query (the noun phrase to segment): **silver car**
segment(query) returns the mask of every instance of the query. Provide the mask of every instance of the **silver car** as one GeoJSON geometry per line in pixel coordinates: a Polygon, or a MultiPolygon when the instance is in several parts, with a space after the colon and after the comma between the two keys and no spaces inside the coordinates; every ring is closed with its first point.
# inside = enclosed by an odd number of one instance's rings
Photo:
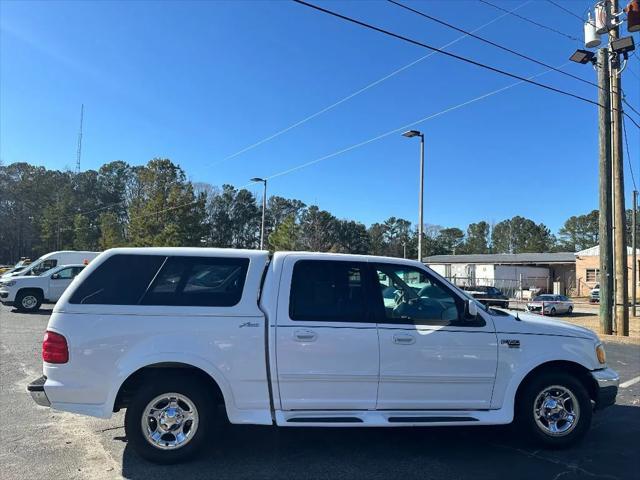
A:
{"type": "Polygon", "coordinates": [[[553,316],[553,315],[565,313],[570,315],[573,310],[573,304],[570,299],[562,295],[544,294],[536,296],[531,302],[529,302],[526,307],[527,311],[534,313],[539,313],[546,315],[553,316]]]}

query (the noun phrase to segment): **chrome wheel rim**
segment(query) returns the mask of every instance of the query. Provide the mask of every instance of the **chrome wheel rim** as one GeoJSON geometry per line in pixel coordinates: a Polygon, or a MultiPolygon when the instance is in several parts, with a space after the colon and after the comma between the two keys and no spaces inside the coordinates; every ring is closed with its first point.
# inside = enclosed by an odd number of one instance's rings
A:
{"type": "Polygon", "coordinates": [[[37,304],[37,298],[32,295],[28,295],[22,298],[21,304],[24,308],[29,309],[30,309],[34,308],[37,304]]]}
{"type": "Polygon", "coordinates": [[[569,434],[576,426],[580,417],[580,409],[578,400],[571,390],[563,386],[555,385],[544,388],[537,396],[533,408],[533,413],[536,423],[541,430],[548,435],[553,436],[564,436],[569,434]]]}
{"type": "Polygon", "coordinates": [[[141,423],[143,435],[152,446],[164,450],[174,450],[183,447],[191,441],[198,429],[199,416],[194,403],[184,394],[172,392],[159,395],[149,402],[143,412],[141,423]]]}

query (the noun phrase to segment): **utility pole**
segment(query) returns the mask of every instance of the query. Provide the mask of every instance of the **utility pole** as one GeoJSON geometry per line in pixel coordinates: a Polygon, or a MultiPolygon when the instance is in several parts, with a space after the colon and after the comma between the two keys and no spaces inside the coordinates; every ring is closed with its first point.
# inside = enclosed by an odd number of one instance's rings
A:
{"type": "Polygon", "coordinates": [[[266,213],[267,191],[267,178],[254,177],[250,181],[258,183],[258,182],[263,183],[262,209],[261,225],[260,236],[260,250],[263,250],[265,245],[265,219],[266,213]]]}
{"type": "MultiPolygon", "coordinates": [[[[613,188],[614,260],[615,282],[615,311],[616,331],[618,335],[629,336],[628,290],[626,226],[626,217],[624,187],[624,174],[622,132],[621,74],[621,57],[612,51],[612,62],[610,70],[611,108],[611,144],[613,188]]],[[[609,34],[610,44],[619,38],[619,31],[618,22],[613,21],[609,34]]],[[[618,12],[618,0],[610,0],[611,13],[618,12]]]]}
{"type": "Polygon", "coordinates": [[[632,286],[631,291],[632,313],[635,318],[637,315],[636,301],[637,299],[637,289],[638,277],[637,266],[638,262],[637,255],[637,220],[638,198],[638,190],[633,190],[632,229],[632,286]]]}
{"type": "MultiPolygon", "coordinates": [[[[627,31],[631,33],[640,31],[640,1],[632,0],[623,11],[618,11],[618,0],[597,0],[594,6],[595,20],[590,13],[584,24],[585,48],[595,48],[601,44],[600,34],[608,34],[608,47],[598,49],[597,60],[599,96],[600,212],[599,234],[600,238],[600,308],[602,333],[610,334],[612,329],[612,307],[615,314],[616,331],[617,335],[629,335],[628,287],[625,196],[624,191],[623,139],[621,73],[635,47],[633,36],[620,37],[619,26],[623,23],[622,18],[626,12],[627,31]]],[[[574,63],[587,64],[593,62],[594,54],[590,50],[578,49],[570,58],[574,63]]]]}
{"type": "Polygon", "coordinates": [[[418,261],[422,263],[423,255],[423,246],[422,248],[424,232],[424,208],[423,204],[424,200],[424,151],[425,148],[424,143],[424,134],[420,134],[420,170],[419,179],[420,183],[419,202],[419,222],[418,253],[418,261]]]}
{"type": "Polygon", "coordinates": [[[597,63],[599,94],[598,102],[599,140],[599,207],[600,211],[599,220],[600,268],[600,329],[602,334],[612,334],[613,261],[611,229],[612,223],[612,188],[611,177],[612,173],[611,150],[610,82],[609,69],[609,54],[607,48],[600,48],[597,54],[597,63]]]}
{"type": "Polygon", "coordinates": [[[77,154],[76,163],[76,174],[80,173],[81,169],[81,156],[82,140],[83,118],[83,114],[84,106],[82,103],[81,107],[80,118],[80,124],[78,136],[77,154]]]}

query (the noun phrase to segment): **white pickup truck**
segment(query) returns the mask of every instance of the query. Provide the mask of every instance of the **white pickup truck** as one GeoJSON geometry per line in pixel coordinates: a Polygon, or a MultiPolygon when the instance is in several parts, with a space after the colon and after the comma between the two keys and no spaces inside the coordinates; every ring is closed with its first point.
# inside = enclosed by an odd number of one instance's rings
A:
{"type": "Polygon", "coordinates": [[[488,309],[419,262],[394,258],[280,251],[271,257],[264,251],[182,248],[128,248],[105,251],[79,275],[54,308],[43,343],[44,376],[27,386],[37,404],[71,412],[105,418],[126,407],[125,425],[128,441],[141,456],[156,462],[169,463],[184,460],[205,444],[218,441],[212,421],[222,405],[231,423],[286,426],[337,427],[443,426],[506,424],[516,420],[524,431],[547,446],[567,446],[582,437],[589,428],[593,410],[615,403],[619,376],[607,366],[602,344],[592,331],[555,320],[523,315],[518,318],[503,311],[488,309]]]}
{"type": "Polygon", "coordinates": [[[19,312],[33,312],[38,310],[43,302],[54,303],[59,299],[75,277],[85,268],[84,264],[58,266],[42,272],[37,275],[13,276],[0,278],[0,302],[7,306],[14,306],[19,312]]]}

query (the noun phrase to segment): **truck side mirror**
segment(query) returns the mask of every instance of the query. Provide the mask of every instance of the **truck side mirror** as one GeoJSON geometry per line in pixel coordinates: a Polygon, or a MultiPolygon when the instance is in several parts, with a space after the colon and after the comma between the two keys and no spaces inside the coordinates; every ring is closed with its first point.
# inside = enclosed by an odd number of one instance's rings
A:
{"type": "Polygon", "coordinates": [[[54,273],[51,277],[51,279],[59,279],[60,277],[61,276],[57,273],[54,273]]]}
{"type": "Polygon", "coordinates": [[[465,316],[474,318],[477,316],[478,312],[476,302],[468,298],[465,302],[465,308],[467,315],[465,316]]]}

